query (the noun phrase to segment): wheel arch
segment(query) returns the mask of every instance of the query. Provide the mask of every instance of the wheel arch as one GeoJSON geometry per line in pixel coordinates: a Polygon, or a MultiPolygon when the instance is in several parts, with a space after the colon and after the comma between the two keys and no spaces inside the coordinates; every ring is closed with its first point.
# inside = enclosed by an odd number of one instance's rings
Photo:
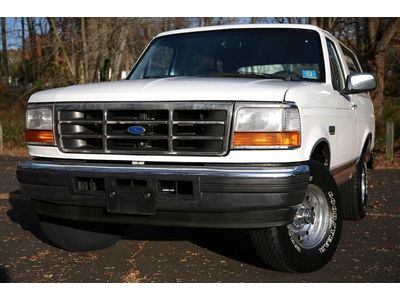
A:
{"type": "Polygon", "coordinates": [[[371,151],[372,139],[372,133],[370,132],[364,137],[362,147],[361,149],[360,156],[363,154],[367,154],[371,151]]]}
{"type": "Polygon", "coordinates": [[[329,170],[330,165],[331,161],[331,151],[329,141],[325,138],[319,138],[321,139],[317,140],[312,149],[310,153],[310,160],[312,159],[316,160],[320,162],[329,170]]]}
{"type": "Polygon", "coordinates": [[[357,163],[359,162],[362,157],[364,157],[365,158],[367,162],[368,168],[373,168],[373,159],[371,153],[371,149],[373,141],[373,136],[371,132],[370,132],[366,134],[366,136],[361,140],[363,141],[362,146],[359,151],[357,159],[357,163]]]}

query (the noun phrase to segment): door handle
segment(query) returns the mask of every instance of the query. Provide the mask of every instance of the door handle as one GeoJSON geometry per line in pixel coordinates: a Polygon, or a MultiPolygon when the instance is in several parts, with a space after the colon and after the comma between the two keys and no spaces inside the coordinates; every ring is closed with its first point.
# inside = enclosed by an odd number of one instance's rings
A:
{"type": "Polygon", "coordinates": [[[358,107],[356,104],[352,103],[351,104],[351,108],[352,110],[356,110],[358,107]]]}

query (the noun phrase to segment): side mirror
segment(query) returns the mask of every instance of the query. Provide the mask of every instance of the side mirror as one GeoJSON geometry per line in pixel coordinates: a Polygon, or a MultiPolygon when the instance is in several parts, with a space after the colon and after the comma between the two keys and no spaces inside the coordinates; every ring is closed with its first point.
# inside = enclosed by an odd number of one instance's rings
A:
{"type": "Polygon", "coordinates": [[[369,73],[352,73],[347,76],[346,82],[346,86],[344,92],[346,94],[351,94],[367,92],[371,91],[375,89],[377,85],[375,76],[373,74],[369,73]]]}

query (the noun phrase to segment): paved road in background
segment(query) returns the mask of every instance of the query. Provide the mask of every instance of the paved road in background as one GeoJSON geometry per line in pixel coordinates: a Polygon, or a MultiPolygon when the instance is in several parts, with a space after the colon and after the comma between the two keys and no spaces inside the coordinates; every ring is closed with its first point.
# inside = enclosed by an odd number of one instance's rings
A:
{"type": "Polygon", "coordinates": [[[247,235],[243,232],[231,230],[210,230],[143,227],[132,227],[122,240],[110,248],[100,251],[81,253],[71,253],[48,245],[40,231],[29,201],[21,193],[15,177],[16,164],[24,158],[0,157],[0,282],[400,282],[400,170],[376,170],[371,172],[369,212],[366,218],[359,222],[346,221],[338,250],[330,263],[324,269],[308,274],[291,274],[275,272],[264,268],[251,249],[247,235]]]}

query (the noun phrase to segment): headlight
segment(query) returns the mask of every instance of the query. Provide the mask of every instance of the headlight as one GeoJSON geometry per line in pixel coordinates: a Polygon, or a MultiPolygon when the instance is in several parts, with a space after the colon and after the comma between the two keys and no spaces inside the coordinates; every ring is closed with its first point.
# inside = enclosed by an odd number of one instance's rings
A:
{"type": "Polygon", "coordinates": [[[39,144],[54,145],[53,124],[52,109],[48,107],[43,108],[29,108],[26,113],[26,128],[25,137],[27,144],[39,144]]]}
{"type": "Polygon", "coordinates": [[[41,130],[52,130],[52,112],[51,108],[32,108],[27,110],[26,115],[26,129],[41,130]]]}
{"type": "Polygon", "coordinates": [[[274,148],[283,149],[299,147],[301,143],[300,129],[300,119],[299,112],[296,106],[289,105],[273,106],[266,106],[256,105],[249,107],[242,105],[236,111],[232,147],[238,149],[259,149],[274,148]]]}

